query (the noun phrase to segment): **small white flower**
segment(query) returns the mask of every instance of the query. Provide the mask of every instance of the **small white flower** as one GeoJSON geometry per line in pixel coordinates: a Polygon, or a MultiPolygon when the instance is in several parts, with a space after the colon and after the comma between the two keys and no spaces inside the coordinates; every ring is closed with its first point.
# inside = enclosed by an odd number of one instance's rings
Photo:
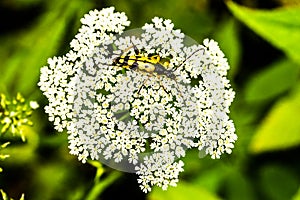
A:
{"type": "Polygon", "coordinates": [[[33,109],[37,109],[39,106],[39,104],[35,101],[30,101],[29,103],[31,108],[33,109]]]}

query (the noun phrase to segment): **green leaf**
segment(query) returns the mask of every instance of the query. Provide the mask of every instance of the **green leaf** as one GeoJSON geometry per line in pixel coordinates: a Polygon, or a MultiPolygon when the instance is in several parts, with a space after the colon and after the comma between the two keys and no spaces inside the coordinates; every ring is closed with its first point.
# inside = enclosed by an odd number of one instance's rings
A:
{"type": "Polygon", "coordinates": [[[298,82],[298,87],[288,96],[277,102],[265,118],[258,128],[250,144],[250,151],[254,153],[258,153],[266,151],[276,150],[283,149],[296,146],[300,144],[300,125],[299,121],[300,105],[300,85],[298,82]]]}
{"type": "Polygon", "coordinates": [[[228,0],[227,4],[233,15],[262,37],[273,45],[285,52],[287,56],[291,57],[291,58],[300,63],[300,7],[287,7],[278,9],[270,10],[260,10],[247,8],[236,4],[228,0]]]}
{"type": "Polygon", "coordinates": [[[290,88],[296,84],[298,78],[300,67],[296,64],[286,59],[275,63],[268,67],[251,78],[246,86],[245,91],[245,98],[246,102],[251,103],[266,102],[264,101],[271,100],[275,97],[290,89],[290,88]]]}
{"type": "Polygon", "coordinates": [[[293,197],[292,200],[300,200],[300,186],[297,192],[293,197]]]}
{"type": "Polygon", "coordinates": [[[240,60],[241,56],[240,57],[241,51],[241,46],[238,37],[238,33],[236,23],[237,22],[233,19],[226,19],[216,31],[213,38],[218,42],[221,49],[224,53],[228,60],[230,67],[229,73],[229,77],[233,77],[236,74],[240,60]]]}
{"type": "Polygon", "coordinates": [[[165,1],[157,0],[148,1],[146,0],[134,0],[129,3],[127,1],[111,0],[108,5],[116,6],[117,10],[124,11],[131,21],[132,28],[136,28],[142,26],[146,22],[150,22],[153,17],[156,16],[162,17],[166,19],[171,19],[174,24],[176,29],[178,28],[182,30],[186,34],[199,42],[215,29],[214,16],[213,18],[212,13],[209,9],[209,2],[196,0],[163,0],[165,1]]]}
{"type": "Polygon", "coordinates": [[[202,172],[199,175],[194,172],[194,179],[192,180],[192,184],[195,186],[200,186],[201,188],[205,188],[206,190],[214,193],[218,191],[225,178],[228,176],[228,167],[224,166],[226,165],[219,164],[218,165],[209,167],[210,168],[198,170],[202,172]]]}
{"type": "Polygon", "coordinates": [[[166,192],[165,190],[164,192],[161,188],[154,188],[154,190],[149,194],[148,199],[151,200],[164,200],[168,199],[177,200],[185,200],[198,199],[213,200],[217,200],[221,199],[214,194],[201,187],[186,183],[182,181],[180,181],[177,186],[178,187],[169,187],[166,192]]]}
{"type": "Polygon", "coordinates": [[[69,166],[62,162],[53,162],[52,160],[52,162],[40,164],[35,166],[35,172],[31,178],[32,180],[32,187],[40,188],[33,195],[32,193],[31,199],[41,199],[45,200],[56,199],[60,199],[57,197],[61,197],[61,194],[65,194],[69,191],[67,189],[69,184],[74,184],[68,181],[72,181],[71,176],[72,178],[72,171],[74,174],[73,168],[69,166]]]}
{"type": "Polygon", "coordinates": [[[84,3],[77,1],[72,1],[72,4],[68,1],[61,1],[57,0],[48,5],[46,12],[41,16],[38,21],[34,22],[31,28],[22,32],[1,39],[0,43],[4,43],[3,47],[0,47],[0,52],[6,52],[5,56],[1,56],[2,60],[1,72],[6,75],[1,77],[1,87],[12,93],[19,92],[26,95],[31,93],[37,89],[36,83],[37,84],[41,67],[46,64],[48,57],[52,57],[54,55],[61,49],[63,40],[69,31],[68,26],[76,15],[79,9],[85,10],[87,11],[89,7],[89,3],[84,3]]]}

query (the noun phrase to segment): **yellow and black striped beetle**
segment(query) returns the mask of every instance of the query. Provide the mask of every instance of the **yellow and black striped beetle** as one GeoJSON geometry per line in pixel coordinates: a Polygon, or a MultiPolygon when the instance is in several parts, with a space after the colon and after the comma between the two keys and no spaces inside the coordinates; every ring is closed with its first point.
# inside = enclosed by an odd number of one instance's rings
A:
{"type": "MultiPolygon", "coordinates": [[[[178,84],[176,80],[176,76],[174,73],[177,68],[184,64],[185,60],[186,61],[193,55],[197,52],[201,50],[202,49],[199,49],[195,51],[184,60],[178,67],[171,69],[167,69],[169,64],[169,62],[168,61],[162,62],[162,60],[160,56],[156,54],[154,55],[150,54],[147,56],[143,55],[138,48],[134,45],[126,49],[134,48],[135,55],[122,55],[118,57],[113,60],[113,65],[132,70],[137,70],[151,74],[155,73],[160,76],[161,75],[163,75],[175,81],[178,87],[178,84]]],[[[138,94],[143,85],[138,89],[138,94]]],[[[166,91],[163,85],[161,84],[162,88],[166,91]]],[[[181,92],[179,91],[180,95],[182,96],[181,92]]],[[[144,82],[145,83],[146,79],[144,82]]]]}
{"type": "Polygon", "coordinates": [[[171,79],[175,80],[176,77],[174,73],[174,70],[170,69],[169,71],[167,68],[169,63],[165,61],[162,65],[160,56],[158,55],[143,56],[140,52],[135,45],[133,45],[134,51],[136,55],[122,55],[118,57],[114,60],[113,65],[122,67],[127,69],[134,70],[138,70],[152,74],[153,73],[155,73],[159,75],[164,75],[171,79]]]}

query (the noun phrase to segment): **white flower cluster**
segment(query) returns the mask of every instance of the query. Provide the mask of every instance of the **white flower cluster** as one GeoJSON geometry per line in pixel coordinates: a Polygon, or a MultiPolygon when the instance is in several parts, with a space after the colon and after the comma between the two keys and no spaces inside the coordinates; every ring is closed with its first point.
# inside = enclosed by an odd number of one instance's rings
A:
{"type": "Polygon", "coordinates": [[[49,101],[49,105],[45,109],[49,116],[49,120],[54,122],[55,128],[59,131],[68,130],[70,154],[78,155],[78,159],[85,163],[87,159],[97,160],[119,170],[136,173],[142,190],[146,192],[151,191],[152,186],[157,185],[165,190],[169,185],[176,186],[179,174],[183,169],[184,163],[179,159],[185,156],[185,150],[194,147],[203,150],[213,158],[219,158],[222,153],[230,153],[237,138],[232,120],[228,118],[229,107],[234,97],[234,93],[226,77],[229,66],[226,59],[214,40],[204,40],[204,45],[195,44],[190,46],[185,45],[184,40],[192,41],[179,30],[173,30],[174,26],[171,21],[155,17],[150,24],[145,24],[144,28],[124,32],[125,26],[130,25],[124,13],[114,12],[114,8],[107,8],[100,11],[92,11],[82,19],[83,25],[76,37],[71,43],[72,50],[64,56],[47,60],[49,65],[42,68],[39,86],[49,101]],[[157,61],[152,60],[154,54],[157,61]],[[136,69],[129,69],[135,65],[136,69]]]}

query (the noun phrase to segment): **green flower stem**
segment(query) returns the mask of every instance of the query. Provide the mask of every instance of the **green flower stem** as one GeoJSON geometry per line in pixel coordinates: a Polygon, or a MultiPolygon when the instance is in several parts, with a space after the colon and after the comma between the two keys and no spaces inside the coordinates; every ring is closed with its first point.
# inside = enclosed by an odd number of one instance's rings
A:
{"type": "Polygon", "coordinates": [[[115,171],[111,173],[103,180],[100,180],[96,181],[93,187],[90,191],[85,199],[88,200],[94,200],[99,199],[99,196],[104,190],[106,188],[110,185],[120,177],[122,173],[118,171],[115,171]]]}
{"type": "Polygon", "coordinates": [[[123,115],[119,120],[120,121],[122,121],[130,117],[130,113],[127,113],[123,115]]]}

